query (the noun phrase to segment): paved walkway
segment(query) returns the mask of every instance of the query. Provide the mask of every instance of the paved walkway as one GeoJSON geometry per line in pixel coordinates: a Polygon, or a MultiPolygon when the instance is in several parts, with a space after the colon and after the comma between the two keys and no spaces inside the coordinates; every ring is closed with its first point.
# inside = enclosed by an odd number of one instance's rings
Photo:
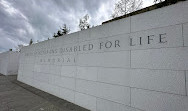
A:
{"type": "Polygon", "coordinates": [[[54,96],[50,94],[44,92],[35,88],[20,82],[16,80],[16,76],[4,76],[0,74],[0,111],[89,111],[85,109],[73,104],[69,102],[54,96]]]}

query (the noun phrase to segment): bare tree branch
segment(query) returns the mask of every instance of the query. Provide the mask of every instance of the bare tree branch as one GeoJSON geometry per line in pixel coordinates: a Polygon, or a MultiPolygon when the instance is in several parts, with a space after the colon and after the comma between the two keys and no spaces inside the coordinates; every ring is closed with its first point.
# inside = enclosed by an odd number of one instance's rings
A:
{"type": "Polygon", "coordinates": [[[143,1],[141,0],[119,0],[115,5],[114,13],[110,16],[113,18],[115,18],[129,13],[133,12],[142,8],[143,1]]]}

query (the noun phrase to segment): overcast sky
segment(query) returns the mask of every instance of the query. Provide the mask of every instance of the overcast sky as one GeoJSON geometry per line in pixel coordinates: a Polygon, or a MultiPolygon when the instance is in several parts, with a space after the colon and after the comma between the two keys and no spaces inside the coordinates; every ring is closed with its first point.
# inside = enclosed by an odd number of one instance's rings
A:
{"type": "MultiPolygon", "coordinates": [[[[70,28],[72,32],[78,31],[79,18],[83,17],[85,14],[89,14],[90,18],[90,25],[100,25],[104,21],[109,20],[113,10],[114,5],[117,0],[0,0],[0,52],[8,51],[11,47],[13,49],[20,44],[28,44],[31,38],[32,38],[34,42],[38,41],[42,41],[52,37],[54,32],[56,32],[62,24],[67,24],[70,28]]],[[[144,0],[143,7],[148,6],[153,4],[153,0],[144,0]]]]}

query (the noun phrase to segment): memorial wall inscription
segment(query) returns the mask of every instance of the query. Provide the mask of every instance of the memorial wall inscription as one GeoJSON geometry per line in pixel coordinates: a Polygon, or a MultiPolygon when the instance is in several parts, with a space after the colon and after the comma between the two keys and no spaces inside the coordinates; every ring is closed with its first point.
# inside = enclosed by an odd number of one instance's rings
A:
{"type": "MultiPolygon", "coordinates": [[[[121,42],[121,40],[116,40],[116,39],[112,41],[108,40],[104,41],[99,41],[98,44],[95,44],[91,42],[86,43],[82,45],[73,46],[67,47],[63,47],[51,49],[46,49],[34,52],[25,53],[25,56],[36,56],[38,55],[59,54],[63,55],[64,53],[73,52],[79,52],[92,51],[94,48],[99,51],[104,49],[117,48],[117,49],[121,47],[121,44],[130,44],[130,48],[131,46],[140,45],[149,45],[154,43],[163,44],[167,42],[167,34],[165,33],[161,34],[155,35],[150,35],[143,37],[134,37],[134,38],[130,36],[129,41],[125,41],[128,43],[121,42]]],[[[56,62],[61,63],[68,63],[72,62],[76,63],[76,58],[74,57],[61,57],[55,58],[51,57],[53,58],[43,58],[39,59],[40,63],[52,63],[52,64],[56,62]]]]}
{"type": "Polygon", "coordinates": [[[157,43],[161,44],[162,43],[166,43],[167,42],[166,38],[167,34],[165,33],[157,35],[149,35],[145,37],[140,37],[134,38],[137,40],[133,40],[133,38],[130,38],[130,46],[140,45],[151,44],[154,42],[157,43]],[[135,41],[135,43],[132,42],[135,41]]]}
{"type": "Polygon", "coordinates": [[[31,45],[23,48],[21,52],[19,68],[18,80],[25,83],[54,95],[78,105],[86,108],[92,111],[187,111],[188,107],[188,60],[188,49],[187,45],[188,31],[188,1],[184,1],[176,4],[151,11],[128,17],[101,25],[96,27],[70,34],[61,37],[31,45]]]}
{"type": "Polygon", "coordinates": [[[63,47],[51,49],[47,49],[34,52],[25,53],[25,56],[34,56],[38,55],[55,54],[63,54],[67,52],[77,52],[92,51],[94,49],[100,50],[114,48],[120,48],[122,44],[130,44],[130,46],[143,45],[149,45],[154,43],[163,44],[167,42],[167,33],[162,33],[164,34],[153,35],[149,35],[145,37],[134,37],[134,38],[130,36],[130,37],[129,41],[125,41],[128,43],[121,42],[121,40],[116,40],[112,41],[108,40],[104,42],[101,41],[97,44],[95,44],[90,42],[82,45],[74,46],[75,45],[68,47],[63,47]]]}

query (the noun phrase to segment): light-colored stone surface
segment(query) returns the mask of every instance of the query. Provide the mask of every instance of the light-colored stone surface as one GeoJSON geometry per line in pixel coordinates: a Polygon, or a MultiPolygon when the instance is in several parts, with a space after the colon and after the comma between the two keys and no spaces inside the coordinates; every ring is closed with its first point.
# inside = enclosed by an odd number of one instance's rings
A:
{"type": "Polygon", "coordinates": [[[180,3],[170,6],[169,6],[155,10],[140,14],[136,15],[131,17],[131,32],[139,31],[141,30],[145,30],[153,28],[157,28],[166,26],[188,22],[188,6],[187,8],[188,2],[180,2],[180,3]]]}
{"type": "Polygon", "coordinates": [[[183,95],[186,95],[185,84],[185,76],[184,71],[180,71],[164,70],[157,70],[139,69],[133,69],[135,70],[131,70],[131,87],[133,87],[145,89],[158,91],[177,94],[183,95]]]}
{"type": "Polygon", "coordinates": [[[78,55],[78,65],[83,66],[95,66],[112,67],[120,67],[129,68],[130,66],[130,51],[122,51],[120,52],[113,52],[97,53],[81,54],[78,55]],[[116,57],[115,59],[113,58],[116,57]]]}
{"type": "Polygon", "coordinates": [[[112,36],[121,34],[126,33],[130,33],[130,17],[128,17],[128,18],[115,21],[109,23],[109,28],[108,26],[109,30],[109,36],[112,36]]]}
{"type": "Polygon", "coordinates": [[[81,31],[61,37],[45,41],[25,47],[21,50],[18,80],[49,93],[91,110],[92,111],[187,111],[188,106],[187,87],[188,54],[187,39],[188,7],[188,1],[180,2],[179,3],[144,13],[107,23],[96,27],[81,31]]]}
{"type": "Polygon", "coordinates": [[[98,88],[98,83],[96,82],[86,80],[82,80],[78,79],[76,81],[76,91],[91,95],[96,96],[97,96],[99,92],[97,91],[99,91],[98,88]]]}
{"type": "Polygon", "coordinates": [[[188,95],[188,71],[185,71],[186,81],[186,92],[187,90],[186,95],[188,95]]]}
{"type": "Polygon", "coordinates": [[[183,24],[183,34],[184,42],[184,46],[188,46],[188,23],[184,23],[186,24],[183,24]]]}
{"type": "Polygon", "coordinates": [[[98,67],[78,67],[77,70],[77,78],[88,80],[97,81],[98,67]]]}
{"type": "MultiPolygon", "coordinates": [[[[50,74],[60,76],[61,74],[61,66],[55,66],[57,65],[53,66],[55,65],[50,65],[50,69],[45,69],[48,70],[50,71],[44,71],[47,72],[51,71],[50,72],[50,74]]],[[[46,65],[43,66],[46,67],[46,65]]]]}
{"type": "Polygon", "coordinates": [[[19,52],[15,52],[10,51],[6,52],[0,53],[0,73],[6,75],[17,75],[18,73],[19,56],[20,54],[19,52]]]}
{"type": "Polygon", "coordinates": [[[75,93],[73,90],[71,90],[64,88],[60,88],[60,97],[63,98],[64,98],[70,102],[74,103],[75,93]]]}
{"type": "Polygon", "coordinates": [[[130,86],[130,77],[131,79],[130,71],[129,69],[115,68],[99,68],[98,75],[98,81],[112,84],[127,86],[130,86]]]}
{"type": "Polygon", "coordinates": [[[62,66],[61,69],[61,76],[70,77],[75,77],[77,69],[76,66],[62,66]]]}
{"type": "Polygon", "coordinates": [[[75,95],[75,103],[85,108],[89,109],[93,111],[96,111],[96,97],[95,97],[81,93],[76,92],[75,95]]]}
{"type": "Polygon", "coordinates": [[[49,81],[49,75],[48,75],[44,73],[33,73],[33,77],[34,79],[39,81],[48,83],[49,81]]]}
{"type": "Polygon", "coordinates": [[[97,99],[97,111],[140,111],[142,110],[137,110],[139,109],[129,107],[122,104],[117,103],[102,99],[97,99]]]}
{"type": "Polygon", "coordinates": [[[131,67],[134,68],[139,68],[156,69],[164,69],[181,70],[188,70],[188,63],[187,59],[188,55],[188,48],[184,47],[180,48],[167,48],[155,49],[143,50],[139,50],[131,51],[131,67]]]}
{"type": "Polygon", "coordinates": [[[182,25],[172,25],[174,26],[170,26],[159,28],[157,28],[146,30],[133,33],[131,33],[130,37],[132,40],[132,44],[131,49],[133,50],[138,49],[142,49],[159,48],[176,47],[184,46],[183,45],[182,29],[182,25]],[[148,41],[148,35],[150,37],[149,44],[148,41]]]}
{"type": "Polygon", "coordinates": [[[50,80],[51,80],[51,84],[61,87],[73,90],[75,89],[75,79],[74,78],[66,77],[53,76],[49,76],[50,80]]]}
{"type": "Polygon", "coordinates": [[[92,28],[92,31],[90,31],[90,37],[91,39],[95,39],[100,38],[107,37],[109,33],[109,24],[104,24],[106,25],[102,25],[92,28]]]}
{"type": "Polygon", "coordinates": [[[188,98],[187,96],[183,96],[170,94],[158,92],[150,91],[139,89],[131,89],[131,106],[136,107],[145,111],[187,111],[188,107],[188,98]]]}
{"type": "Polygon", "coordinates": [[[44,85],[44,88],[48,90],[46,91],[53,95],[57,95],[55,96],[60,97],[60,87],[59,87],[55,85],[47,84],[48,85],[44,85]]]}
{"type": "Polygon", "coordinates": [[[83,80],[77,80],[76,86],[76,90],[80,92],[84,93],[98,97],[106,99],[120,103],[127,105],[131,104],[130,103],[130,88],[121,86],[113,85],[102,83],[94,82],[83,80]]]}
{"type": "Polygon", "coordinates": [[[91,40],[90,34],[90,30],[92,29],[85,29],[87,30],[79,31],[79,42],[82,42],[87,40],[91,40]]]}

